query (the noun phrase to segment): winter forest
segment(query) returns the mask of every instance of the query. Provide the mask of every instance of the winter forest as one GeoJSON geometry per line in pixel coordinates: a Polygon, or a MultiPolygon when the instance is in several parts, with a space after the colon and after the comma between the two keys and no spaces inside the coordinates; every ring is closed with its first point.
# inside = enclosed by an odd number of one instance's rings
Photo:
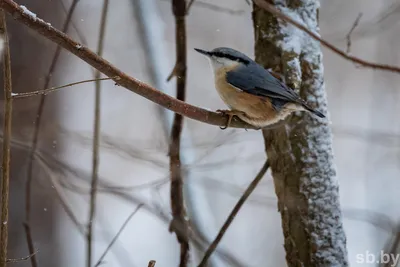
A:
{"type": "Polygon", "coordinates": [[[400,125],[398,121],[400,93],[400,53],[400,1],[344,0],[74,0],[0,0],[1,119],[0,266],[43,267],[129,267],[315,267],[364,266],[389,267],[400,266],[400,243],[399,208],[396,195],[400,190],[400,125]]]}

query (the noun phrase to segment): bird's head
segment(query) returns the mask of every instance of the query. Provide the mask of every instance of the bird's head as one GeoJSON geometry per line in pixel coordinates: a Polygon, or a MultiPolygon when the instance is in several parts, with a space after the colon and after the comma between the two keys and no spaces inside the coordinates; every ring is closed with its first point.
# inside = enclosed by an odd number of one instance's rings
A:
{"type": "Polygon", "coordinates": [[[248,65],[254,61],[244,54],[236,50],[230,48],[224,47],[220,47],[214,49],[210,51],[206,51],[201,49],[195,48],[195,50],[201,54],[206,56],[210,61],[214,71],[216,71],[223,67],[228,68],[232,68],[237,67],[241,65],[248,65]]]}

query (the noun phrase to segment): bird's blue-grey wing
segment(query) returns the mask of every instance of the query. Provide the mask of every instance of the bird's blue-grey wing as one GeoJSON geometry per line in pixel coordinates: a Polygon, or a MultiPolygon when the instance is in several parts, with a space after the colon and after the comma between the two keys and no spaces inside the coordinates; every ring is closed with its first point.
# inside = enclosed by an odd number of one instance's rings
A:
{"type": "Polygon", "coordinates": [[[258,65],[254,65],[252,66],[240,66],[234,70],[227,72],[226,77],[227,82],[232,85],[248,93],[255,95],[269,97],[273,99],[281,100],[289,102],[303,103],[302,99],[291,89],[289,88],[283,83],[273,76],[265,69],[258,65]]]}

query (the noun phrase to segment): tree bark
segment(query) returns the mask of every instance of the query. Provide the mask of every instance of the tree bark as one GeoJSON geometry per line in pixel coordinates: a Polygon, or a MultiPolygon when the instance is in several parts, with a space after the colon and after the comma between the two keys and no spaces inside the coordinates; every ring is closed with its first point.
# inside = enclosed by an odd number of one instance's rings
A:
{"type": "MultiPolygon", "coordinates": [[[[342,216],[339,199],[339,189],[333,160],[332,137],[328,119],[321,120],[307,113],[303,112],[294,114],[288,119],[286,124],[276,129],[263,131],[266,147],[267,155],[270,161],[276,194],[278,199],[278,209],[281,215],[287,266],[348,266],[346,239],[342,223],[342,216]]],[[[284,22],[279,20],[254,4],[253,18],[255,37],[255,55],[256,61],[265,67],[282,73],[285,77],[286,83],[300,93],[301,97],[327,115],[327,101],[324,83],[322,57],[320,45],[303,32],[284,22]]],[[[319,32],[318,17],[319,1],[313,0],[275,0],[274,3],[282,12],[303,23],[314,32],[319,32]]]]}

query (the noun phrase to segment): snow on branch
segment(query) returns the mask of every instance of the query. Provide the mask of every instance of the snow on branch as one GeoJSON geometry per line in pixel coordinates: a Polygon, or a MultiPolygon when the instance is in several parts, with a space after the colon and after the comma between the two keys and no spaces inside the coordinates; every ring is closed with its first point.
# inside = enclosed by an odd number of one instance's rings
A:
{"type": "MultiPolygon", "coordinates": [[[[40,19],[27,9],[20,6],[11,0],[4,0],[0,2],[0,7],[13,16],[14,19],[26,25],[30,28],[72,53],[102,73],[111,78],[119,85],[143,97],[172,111],[189,118],[209,124],[219,126],[225,126],[228,119],[224,115],[191,105],[170,96],[150,86],[143,82],[128,75],[114,66],[110,63],[89,49],[72,39],[67,35],[51,26],[50,24],[40,19]]],[[[256,128],[244,122],[237,118],[234,118],[229,126],[237,128],[255,129],[256,128]]]]}

